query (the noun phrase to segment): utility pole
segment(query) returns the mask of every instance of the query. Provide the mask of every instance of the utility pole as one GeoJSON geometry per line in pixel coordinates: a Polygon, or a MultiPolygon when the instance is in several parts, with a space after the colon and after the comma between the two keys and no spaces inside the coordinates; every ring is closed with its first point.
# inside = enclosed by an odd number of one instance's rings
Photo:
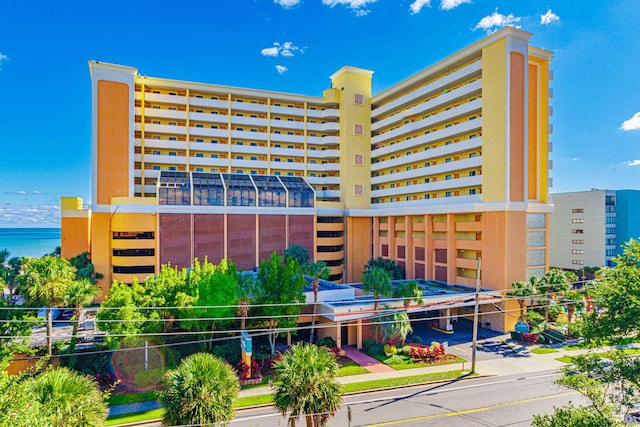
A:
{"type": "Polygon", "coordinates": [[[478,328],[479,306],[480,281],[481,263],[481,259],[479,256],[477,259],[476,290],[475,291],[475,298],[474,311],[473,322],[472,345],[472,359],[471,374],[476,374],[476,363],[477,341],[478,328]]]}

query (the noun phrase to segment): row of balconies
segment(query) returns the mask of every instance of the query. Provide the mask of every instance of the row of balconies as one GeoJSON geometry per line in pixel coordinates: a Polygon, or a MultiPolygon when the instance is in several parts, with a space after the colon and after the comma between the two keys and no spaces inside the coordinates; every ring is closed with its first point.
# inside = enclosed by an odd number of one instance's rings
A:
{"type": "Polygon", "coordinates": [[[374,185],[406,180],[421,179],[425,177],[435,175],[468,169],[477,168],[482,167],[482,156],[475,156],[477,157],[468,158],[427,167],[418,168],[387,175],[371,177],[371,184],[374,185]]]}
{"type": "Polygon", "coordinates": [[[412,185],[371,191],[371,197],[374,198],[395,196],[399,196],[409,194],[422,193],[459,188],[472,187],[480,186],[482,182],[482,176],[473,176],[471,177],[464,177],[412,185]]]}
{"type": "MultiPolygon", "coordinates": [[[[428,111],[439,108],[445,105],[454,104],[455,102],[470,96],[474,93],[480,93],[482,85],[480,80],[477,80],[430,100],[410,108],[401,111],[391,116],[385,118],[372,124],[372,131],[376,132],[405,120],[409,119],[414,116],[423,114],[428,111]]],[[[432,117],[437,117],[437,114],[432,117]]]]}
{"type": "MultiPolygon", "coordinates": [[[[189,127],[189,135],[196,137],[219,138],[228,138],[230,134],[232,139],[237,139],[255,141],[265,141],[270,140],[276,142],[294,143],[303,144],[306,138],[302,135],[292,135],[277,133],[256,132],[220,129],[189,127]]],[[[145,132],[178,135],[186,135],[187,128],[185,126],[156,124],[144,124],[145,132]]],[[[340,140],[338,136],[330,135],[319,137],[307,136],[306,141],[310,144],[330,146],[335,145],[339,145],[340,140]]],[[[135,131],[141,131],[142,127],[140,123],[135,123],[135,131]]]]}
{"type": "Polygon", "coordinates": [[[401,151],[405,151],[426,144],[431,143],[435,141],[454,138],[457,135],[478,131],[482,128],[482,118],[480,117],[474,120],[470,120],[426,134],[398,143],[392,145],[390,144],[382,148],[372,149],[371,154],[373,159],[401,151]]]}
{"type": "MultiPolygon", "coordinates": [[[[220,109],[228,110],[229,106],[234,110],[267,114],[268,110],[273,114],[303,117],[305,116],[313,118],[327,119],[339,117],[339,110],[335,109],[319,109],[292,107],[270,105],[248,102],[230,101],[226,100],[201,98],[197,97],[189,97],[189,106],[220,109]]],[[[173,105],[187,105],[187,97],[178,95],[158,94],[150,92],[145,92],[144,96],[145,102],[154,102],[173,105]]],[[[135,100],[142,100],[142,94],[139,92],[135,92],[135,100]]],[[[317,100],[319,104],[323,102],[322,98],[317,100]]]]}
{"type": "Polygon", "coordinates": [[[465,103],[429,117],[402,125],[391,131],[372,137],[372,144],[376,144],[384,141],[388,141],[408,135],[414,134],[418,132],[423,132],[429,128],[453,121],[457,118],[461,118],[475,112],[480,112],[482,105],[482,99],[476,99],[476,100],[465,103]]]}
{"type": "MultiPolygon", "coordinates": [[[[372,118],[377,119],[390,113],[391,111],[405,107],[430,94],[441,91],[449,86],[452,86],[473,76],[481,74],[482,66],[482,61],[478,60],[457,70],[450,74],[436,80],[422,87],[408,93],[392,101],[382,105],[372,111],[372,118]]],[[[380,102],[374,97],[371,103],[376,104],[380,102]]]]}
{"type": "MultiPolygon", "coordinates": [[[[339,131],[340,127],[339,122],[313,123],[309,122],[272,119],[268,120],[264,118],[251,117],[221,114],[190,112],[188,117],[191,122],[200,122],[222,124],[228,124],[230,119],[231,126],[250,126],[254,127],[265,128],[269,125],[274,128],[289,129],[302,131],[306,128],[309,132],[319,132],[334,133],[339,131]]],[[[182,120],[186,122],[187,116],[186,111],[146,108],[144,111],[145,118],[154,119],[182,120]]],[[[143,112],[141,107],[136,107],[136,116],[141,117],[143,112]]]]}
{"type": "MultiPolygon", "coordinates": [[[[471,150],[482,148],[482,137],[478,137],[447,145],[442,146],[434,149],[419,151],[408,155],[404,155],[388,160],[372,163],[371,168],[372,172],[380,171],[388,168],[401,167],[411,163],[420,162],[453,154],[471,150]]],[[[377,153],[378,149],[373,151],[377,153]]]]}

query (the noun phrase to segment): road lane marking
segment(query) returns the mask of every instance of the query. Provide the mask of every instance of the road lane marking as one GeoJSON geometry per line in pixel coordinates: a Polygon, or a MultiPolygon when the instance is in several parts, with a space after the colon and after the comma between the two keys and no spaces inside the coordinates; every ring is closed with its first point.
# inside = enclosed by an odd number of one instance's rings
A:
{"type": "Polygon", "coordinates": [[[435,418],[456,416],[463,415],[485,411],[501,407],[518,404],[565,396],[579,393],[575,391],[570,392],[524,399],[476,408],[451,412],[423,416],[391,421],[375,424],[369,424],[368,427],[379,427],[399,424],[435,418]]]}

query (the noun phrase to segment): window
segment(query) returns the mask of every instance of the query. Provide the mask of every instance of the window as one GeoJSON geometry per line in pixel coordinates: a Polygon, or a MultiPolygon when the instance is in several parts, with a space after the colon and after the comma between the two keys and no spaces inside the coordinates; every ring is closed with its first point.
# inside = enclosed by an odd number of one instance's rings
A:
{"type": "Polygon", "coordinates": [[[156,170],[158,171],[160,170],[160,166],[154,165],[152,168],[152,170],[156,170]]]}
{"type": "Polygon", "coordinates": [[[354,93],[354,104],[357,105],[364,105],[364,96],[365,95],[356,93],[355,95],[354,93]]]}
{"type": "Polygon", "coordinates": [[[572,229],[572,234],[582,234],[585,232],[581,229],[572,229]]]}
{"type": "Polygon", "coordinates": [[[430,182],[430,178],[425,178],[424,181],[425,183],[429,183],[430,182]]]}
{"type": "Polygon", "coordinates": [[[211,156],[209,157],[214,158],[218,158],[218,154],[211,154],[211,156]]]}
{"type": "Polygon", "coordinates": [[[175,137],[169,137],[168,140],[171,141],[175,141],[178,139],[175,137]]]}
{"type": "Polygon", "coordinates": [[[616,245],[616,239],[614,238],[607,238],[606,241],[606,245],[616,245]]]}
{"type": "Polygon", "coordinates": [[[584,209],[582,208],[574,208],[573,210],[572,208],[572,213],[584,213],[584,209]]]}
{"type": "Polygon", "coordinates": [[[452,143],[452,141],[448,140],[450,141],[446,141],[445,144],[445,146],[451,145],[452,143]]]}
{"type": "Polygon", "coordinates": [[[476,193],[476,189],[470,189],[469,192],[470,195],[475,195],[476,193]]]}
{"type": "Polygon", "coordinates": [[[194,169],[196,170],[194,171],[199,172],[203,172],[203,168],[199,167],[198,167],[194,169]]]}
{"type": "Polygon", "coordinates": [[[469,176],[476,176],[476,171],[470,171],[469,174],[469,176]]]}
{"type": "Polygon", "coordinates": [[[171,166],[167,169],[170,171],[176,171],[176,167],[172,166],[171,166]]]}
{"type": "Polygon", "coordinates": [[[572,250],[572,254],[584,254],[584,250],[574,249],[572,250]]]}
{"type": "Polygon", "coordinates": [[[195,127],[198,128],[203,128],[203,125],[201,124],[196,124],[195,127]]]}
{"type": "Polygon", "coordinates": [[[364,196],[364,192],[365,192],[363,184],[354,184],[354,195],[357,196],[364,196]]]}
{"type": "Polygon", "coordinates": [[[606,217],[605,222],[607,224],[616,224],[616,217],[606,217]]]}
{"type": "Polygon", "coordinates": [[[449,163],[453,160],[450,158],[446,158],[445,161],[445,163],[449,163]]]}
{"type": "Polygon", "coordinates": [[[572,223],[575,224],[580,223],[584,223],[584,219],[572,219],[572,223]]]}
{"type": "Polygon", "coordinates": [[[204,140],[200,138],[198,138],[194,141],[197,142],[202,142],[200,143],[204,142],[204,140]]]}
{"type": "Polygon", "coordinates": [[[452,178],[452,176],[450,175],[446,175],[445,178],[445,180],[451,180],[452,178]]]}
{"type": "Polygon", "coordinates": [[[202,158],[204,157],[203,153],[196,153],[195,157],[198,158],[202,158]]]}
{"type": "Polygon", "coordinates": [[[577,265],[583,265],[584,263],[584,261],[582,260],[572,260],[572,264],[577,265]]]}
{"type": "Polygon", "coordinates": [[[605,254],[607,256],[614,256],[615,254],[615,249],[606,249],[605,254]]]}
{"type": "Polygon", "coordinates": [[[469,156],[469,158],[473,158],[476,157],[476,153],[470,153],[469,156]]]}
{"type": "Polygon", "coordinates": [[[616,228],[614,227],[606,227],[606,234],[611,235],[615,235],[616,233],[616,228]]]}
{"type": "Polygon", "coordinates": [[[243,160],[243,156],[241,155],[237,155],[236,158],[238,160],[243,160]]]}
{"type": "Polygon", "coordinates": [[[250,160],[255,161],[258,159],[256,158],[258,157],[252,156],[251,155],[250,160]]]}
{"type": "Polygon", "coordinates": [[[161,154],[160,151],[153,151],[153,153],[151,154],[156,155],[160,155],[161,154]]]}
{"type": "Polygon", "coordinates": [[[354,124],[354,134],[360,136],[364,136],[364,125],[362,124],[356,124],[358,123],[354,124]]]}
{"type": "Polygon", "coordinates": [[[447,191],[446,193],[445,191],[445,197],[450,197],[452,196],[452,192],[451,191],[447,191]]]}
{"type": "Polygon", "coordinates": [[[584,240],[582,239],[573,239],[572,242],[572,244],[584,244],[584,240]]]}
{"type": "Polygon", "coordinates": [[[169,126],[175,126],[178,124],[175,122],[169,122],[169,126]]]}
{"type": "Polygon", "coordinates": [[[170,157],[171,156],[176,156],[177,154],[176,152],[172,152],[172,151],[168,153],[170,157]]]}
{"type": "Polygon", "coordinates": [[[354,154],[354,164],[357,166],[363,166],[364,164],[364,155],[362,154],[354,154]]]}

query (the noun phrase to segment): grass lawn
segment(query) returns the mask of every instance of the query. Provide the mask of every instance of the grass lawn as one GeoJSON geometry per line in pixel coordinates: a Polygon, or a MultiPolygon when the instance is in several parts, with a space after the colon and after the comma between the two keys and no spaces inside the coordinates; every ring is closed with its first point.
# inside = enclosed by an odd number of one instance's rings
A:
{"type": "Polygon", "coordinates": [[[540,347],[538,348],[534,348],[530,350],[532,352],[530,353],[541,354],[546,354],[558,352],[558,350],[554,348],[544,347],[540,347]]]}
{"type": "Polygon", "coordinates": [[[150,392],[131,393],[111,395],[108,400],[108,405],[111,406],[126,404],[136,403],[148,401],[152,401],[157,399],[153,391],[148,391],[150,392]]]}
{"type": "MultiPolygon", "coordinates": [[[[345,393],[349,393],[382,388],[404,386],[419,384],[428,382],[457,379],[464,374],[461,370],[454,370],[449,371],[397,378],[385,379],[348,384],[344,386],[345,393]]],[[[145,421],[162,418],[164,411],[162,408],[138,413],[114,416],[108,418],[104,425],[109,426],[134,422],[145,421]]],[[[273,402],[273,394],[266,394],[257,396],[247,397],[237,399],[235,407],[238,408],[264,404],[269,404],[273,402]]]]}
{"type": "MultiPolygon", "coordinates": [[[[629,348],[631,349],[627,349],[623,350],[623,354],[627,356],[636,355],[640,354],[640,348],[629,348]]],[[[556,360],[560,361],[564,363],[573,363],[574,356],[564,356],[556,359],[556,360]]],[[[593,355],[606,355],[607,352],[599,352],[597,353],[593,353],[593,355]]]]}
{"type": "Polygon", "coordinates": [[[136,413],[118,415],[114,416],[109,416],[107,420],[104,424],[104,426],[110,426],[129,423],[145,421],[162,418],[164,413],[164,409],[162,408],[136,413]]]}
{"type": "Polygon", "coordinates": [[[340,367],[338,372],[338,376],[342,377],[347,376],[363,374],[370,373],[367,369],[359,365],[355,362],[350,362],[340,367]]]}
{"type": "Polygon", "coordinates": [[[378,355],[372,356],[377,360],[391,367],[396,370],[402,370],[426,367],[436,366],[467,362],[464,358],[457,356],[451,359],[439,360],[436,362],[431,363],[425,362],[414,362],[411,357],[401,354],[397,354],[392,356],[378,355]]]}

